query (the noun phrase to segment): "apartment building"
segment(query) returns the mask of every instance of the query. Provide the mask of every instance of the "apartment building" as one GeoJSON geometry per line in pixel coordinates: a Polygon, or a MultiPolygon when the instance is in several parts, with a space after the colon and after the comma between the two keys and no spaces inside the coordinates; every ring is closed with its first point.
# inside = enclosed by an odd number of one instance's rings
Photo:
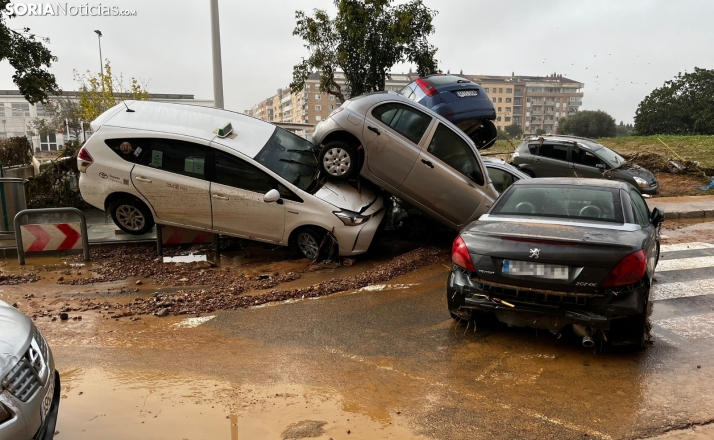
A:
{"type": "MultiPolygon", "coordinates": [[[[499,129],[504,130],[506,126],[513,124],[520,125],[526,134],[533,134],[541,130],[547,133],[556,131],[559,119],[577,112],[582,103],[584,84],[564,77],[556,73],[546,76],[517,76],[513,73],[509,76],[473,75],[460,74],[458,75],[481,84],[494,104],[498,116],[494,122],[499,129]]],[[[314,73],[309,77],[303,90],[296,94],[291,93],[290,88],[278,89],[277,94],[255,105],[244,113],[260,119],[272,122],[315,124],[327,117],[341,103],[333,96],[319,91],[320,73],[314,73]]],[[[385,90],[398,91],[418,77],[417,73],[391,74],[385,85],[385,90]]],[[[338,72],[335,77],[340,85],[344,86],[344,75],[338,72]]]]}
{"type": "MultiPolygon", "coordinates": [[[[42,102],[32,105],[16,90],[0,90],[0,138],[4,138],[20,136],[26,136],[31,142],[36,153],[56,151],[63,149],[65,144],[70,138],[69,133],[59,132],[41,136],[28,136],[29,122],[35,118],[42,118],[46,116],[42,102]]],[[[180,94],[149,94],[149,100],[163,102],[169,102],[208,106],[213,106],[213,100],[195,100],[194,95],[180,94]]],[[[80,97],[79,92],[70,91],[63,94],[78,101],[80,97]]]]}

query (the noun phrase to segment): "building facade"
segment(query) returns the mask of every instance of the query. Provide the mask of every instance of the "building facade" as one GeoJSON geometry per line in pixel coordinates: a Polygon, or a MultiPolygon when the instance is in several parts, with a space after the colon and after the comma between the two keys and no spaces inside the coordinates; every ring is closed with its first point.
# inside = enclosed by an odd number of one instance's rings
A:
{"type": "MultiPolygon", "coordinates": [[[[33,145],[34,152],[41,154],[47,152],[57,151],[63,149],[66,142],[70,140],[70,135],[63,131],[42,136],[29,136],[28,129],[30,122],[35,118],[41,118],[46,116],[44,106],[40,103],[32,105],[16,90],[0,90],[0,138],[23,136],[27,137],[33,145]]],[[[195,100],[194,95],[176,94],[149,94],[149,100],[163,102],[169,102],[209,106],[213,106],[213,100],[195,100]]],[[[64,96],[79,100],[80,96],[79,92],[64,92],[64,96]]]]}
{"type": "MultiPolygon", "coordinates": [[[[534,134],[540,131],[547,133],[556,132],[559,119],[578,111],[582,103],[584,84],[564,77],[555,73],[548,76],[516,76],[513,72],[511,76],[469,75],[462,74],[458,75],[480,84],[484,87],[496,110],[497,117],[494,122],[499,129],[503,130],[511,124],[520,125],[525,134],[534,134]]],[[[297,123],[313,125],[324,119],[341,104],[338,98],[319,91],[320,73],[314,73],[309,77],[303,90],[298,93],[292,93],[289,88],[278,89],[277,94],[255,105],[244,113],[263,120],[276,123],[297,123]]],[[[385,85],[385,90],[398,91],[418,77],[416,73],[391,74],[385,85]]],[[[338,72],[335,77],[340,85],[344,86],[344,75],[338,72]]]]}

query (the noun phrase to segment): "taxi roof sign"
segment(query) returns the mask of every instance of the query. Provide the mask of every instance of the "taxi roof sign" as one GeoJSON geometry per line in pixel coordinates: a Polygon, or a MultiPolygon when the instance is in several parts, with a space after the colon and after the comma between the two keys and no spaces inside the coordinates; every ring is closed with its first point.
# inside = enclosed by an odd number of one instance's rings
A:
{"type": "Polygon", "coordinates": [[[233,128],[230,122],[228,122],[223,125],[214,131],[219,138],[224,138],[226,137],[233,132],[233,128]]]}

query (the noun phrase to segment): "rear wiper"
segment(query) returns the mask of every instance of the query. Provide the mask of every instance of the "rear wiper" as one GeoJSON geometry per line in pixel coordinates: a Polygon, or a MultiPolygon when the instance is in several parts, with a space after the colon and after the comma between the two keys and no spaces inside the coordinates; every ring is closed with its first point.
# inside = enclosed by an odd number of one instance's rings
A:
{"type": "Polygon", "coordinates": [[[283,159],[279,159],[279,161],[293,164],[297,164],[312,168],[313,169],[317,169],[317,167],[313,165],[307,164],[293,160],[283,159]]]}

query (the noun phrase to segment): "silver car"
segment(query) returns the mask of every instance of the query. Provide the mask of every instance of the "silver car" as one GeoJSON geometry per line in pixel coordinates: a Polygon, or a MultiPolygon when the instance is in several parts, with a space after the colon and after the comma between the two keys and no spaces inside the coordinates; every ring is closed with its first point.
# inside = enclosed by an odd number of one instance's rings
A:
{"type": "Polygon", "coordinates": [[[0,300],[0,439],[25,440],[50,440],[54,435],[60,397],[60,377],[55,368],[52,353],[44,338],[29,318],[4,302],[0,300]]]}
{"type": "Polygon", "coordinates": [[[398,94],[382,92],[375,92],[347,100],[326,119],[317,126],[313,135],[313,143],[321,147],[318,163],[322,172],[331,180],[348,180],[360,175],[410,204],[436,220],[457,231],[487,211],[499,194],[491,184],[475,145],[463,132],[442,116],[398,94]]]}

